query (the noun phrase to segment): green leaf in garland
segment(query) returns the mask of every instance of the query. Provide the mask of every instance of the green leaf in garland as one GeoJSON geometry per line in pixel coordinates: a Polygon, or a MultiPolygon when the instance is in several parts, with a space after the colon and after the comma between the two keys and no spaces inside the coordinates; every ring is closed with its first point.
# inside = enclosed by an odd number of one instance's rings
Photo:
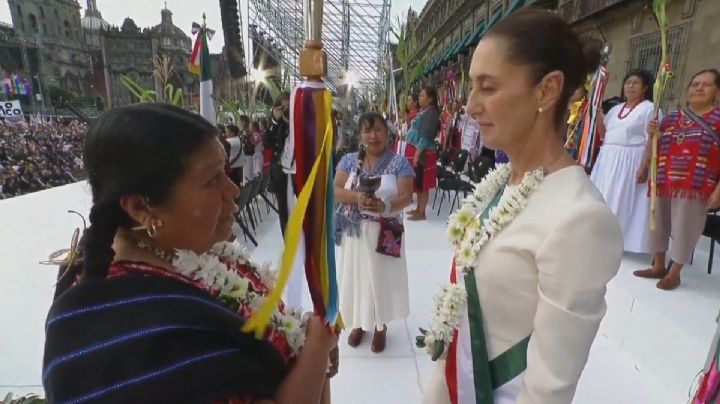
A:
{"type": "Polygon", "coordinates": [[[441,357],[444,352],[445,348],[445,342],[441,340],[435,342],[433,353],[432,358],[431,356],[432,361],[436,361],[441,357]]]}

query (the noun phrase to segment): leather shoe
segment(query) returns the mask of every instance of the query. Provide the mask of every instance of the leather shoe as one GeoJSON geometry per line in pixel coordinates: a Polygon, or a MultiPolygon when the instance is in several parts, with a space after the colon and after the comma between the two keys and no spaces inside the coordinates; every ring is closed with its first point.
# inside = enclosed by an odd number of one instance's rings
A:
{"type": "Polygon", "coordinates": [[[681,284],[681,280],[679,276],[675,277],[672,277],[668,275],[661,279],[656,285],[658,289],[669,291],[675,289],[681,284]]]}
{"type": "Polygon", "coordinates": [[[348,337],[348,345],[352,347],[356,347],[360,345],[364,336],[365,332],[360,328],[356,328],[351,331],[351,332],[348,337]]]}
{"type": "Polygon", "coordinates": [[[386,344],[386,334],[387,328],[384,324],[382,331],[375,330],[372,342],[371,347],[372,352],[376,353],[380,353],[384,351],[386,344]]]}
{"type": "Polygon", "coordinates": [[[659,272],[653,268],[648,269],[635,271],[634,270],[633,275],[637,277],[652,279],[663,279],[667,273],[667,272],[663,271],[659,272]]]}

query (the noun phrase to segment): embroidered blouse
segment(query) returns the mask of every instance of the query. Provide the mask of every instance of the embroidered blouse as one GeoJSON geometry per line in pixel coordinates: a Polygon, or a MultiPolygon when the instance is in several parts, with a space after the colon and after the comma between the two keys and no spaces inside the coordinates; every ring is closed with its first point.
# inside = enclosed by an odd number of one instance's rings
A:
{"type": "MultiPolygon", "coordinates": [[[[657,185],[660,197],[679,197],[706,201],[717,185],[720,174],[720,148],[715,137],[705,131],[682,111],[674,111],[664,118],[660,127],[662,135],[659,141],[658,150],[657,185]]],[[[716,107],[702,117],[709,127],[714,129],[716,133],[720,133],[720,107],[716,107]]]]}
{"type": "Polygon", "coordinates": [[[436,149],[436,144],[435,139],[439,133],[441,125],[440,118],[440,113],[436,107],[428,107],[417,115],[417,117],[413,120],[411,128],[408,133],[406,140],[420,150],[429,149],[436,149]]]}
{"type": "MultiPolygon", "coordinates": [[[[344,155],[337,167],[337,171],[344,171],[350,174],[348,181],[352,183],[351,189],[355,188],[355,179],[358,175],[374,175],[384,177],[388,176],[394,179],[410,177],[415,177],[415,173],[408,159],[388,150],[379,160],[379,164],[385,164],[376,172],[372,172],[362,167],[358,169],[358,153],[352,153],[344,155]]],[[[380,219],[376,216],[359,212],[358,208],[356,204],[341,204],[336,217],[336,243],[339,244],[343,234],[353,237],[359,235],[359,225],[361,220],[377,221],[380,219]]],[[[385,179],[381,184],[381,188],[385,185],[385,179]]],[[[382,189],[379,189],[378,195],[382,194],[382,189]]],[[[397,187],[396,183],[390,185],[397,187]]]]}

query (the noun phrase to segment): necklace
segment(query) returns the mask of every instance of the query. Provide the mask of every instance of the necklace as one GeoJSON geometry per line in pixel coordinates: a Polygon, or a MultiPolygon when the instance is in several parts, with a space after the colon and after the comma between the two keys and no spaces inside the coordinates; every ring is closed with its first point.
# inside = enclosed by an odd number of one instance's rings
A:
{"type": "Polygon", "coordinates": [[[463,207],[449,218],[448,225],[448,233],[450,240],[457,248],[456,261],[465,272],[474,271],[474,263],[482,248],[491,240],[527,206],[528,198],[537,188],[544,179],[547,172],[541,167],[533,171],[525,173],[521,184],[504,190],[507,192],[496,207],[492,208],[486,220],[479,219],[499,192],[503,192],[513,171],[508,163],[489,174],[476,188],[475,192],[466,199],[463,207]]]}
{"type": "MultiPolygon", "coordinates": [[[[222,304],[248,319],[261,308],[277,280],[275,271],[271,269],[269,263],[260,266],[251,261],[249,256],[243,247],[229,242],[222,242],[214,245],[210,251],[199,255],[193,251],[177,250],[173,253],[169,253],[142,241],[137,241],[137,246],[172,264],[172,272],[193,280],[218,298],[222,304]]],[[[307,319],[299,312],[287,310],[281,305],[274,310],[265,339],[273,343],[286,361],[297,355],[304,344],[307,319]]]]}
{"type": "Polygon", "coordinates": [[[173,263],[173,259],[175,258],[175,253],[170,253],[144,241],[138,240],[136,242],[136,246],[150,253],[156,257],[164,261],[169,263],[173,263]]]}
{"type": "Polygon", "coordinates": [[[633,105],[635,106],[630,107],[627,113],[623,114],[627,105],[625,102],[618,113],[618,119],[622,120],[623,119],[627,118],[637,106],[640,103],[633,105]]]}

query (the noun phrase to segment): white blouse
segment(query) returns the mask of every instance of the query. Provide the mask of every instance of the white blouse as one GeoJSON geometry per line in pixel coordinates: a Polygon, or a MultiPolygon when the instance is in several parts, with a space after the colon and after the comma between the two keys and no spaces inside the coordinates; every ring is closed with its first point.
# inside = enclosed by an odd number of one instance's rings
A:
{"type": "Polygon", "coordinates": [[[604,144],[626,146],[644,146],[647,142],[648,136],[646,128],[649,121],[653,119],[654,105],[651,101],[646,100],[636,105],[634,109],[630,112],[627,108],[623,110],[624,103],[617,105],[611,109],[605,119],[606,132],[604,142],[604,144]],[[620,118],[621,111],[624,118],[620,118]]]}

